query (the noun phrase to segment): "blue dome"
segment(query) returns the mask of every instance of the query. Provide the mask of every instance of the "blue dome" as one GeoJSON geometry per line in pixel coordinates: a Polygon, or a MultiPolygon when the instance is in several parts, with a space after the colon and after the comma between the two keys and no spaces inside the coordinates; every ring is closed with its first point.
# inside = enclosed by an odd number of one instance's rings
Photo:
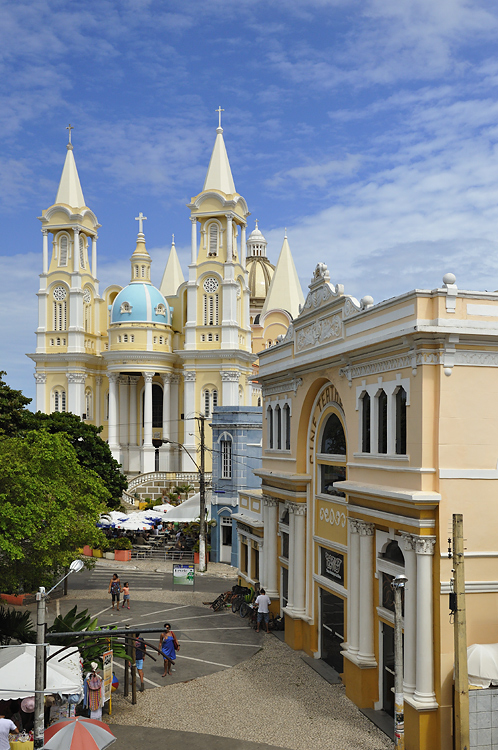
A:
{"type": "Polygon", "coordinates": [[[149,283],[133,282],[121,290],[112,304],[111,323],[117,323],[134,322],[171,324],[171,316],[169,306],[160,291],[149,283]]]}

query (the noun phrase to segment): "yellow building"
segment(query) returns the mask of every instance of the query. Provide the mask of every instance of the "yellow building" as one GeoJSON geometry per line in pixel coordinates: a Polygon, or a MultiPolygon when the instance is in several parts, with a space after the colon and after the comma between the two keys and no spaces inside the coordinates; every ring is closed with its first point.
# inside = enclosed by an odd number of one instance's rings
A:
{"type": "Polygon", "coordinates": [[[164,472],[192,472],[196,468],[189,455],[174,443],[182,443],[198,464],[198,415],[210,416],[214,406],[261,405],[261,388],[253,381],[258,351],[285,331],[304,299],[289,251],[275,269],[266,256],[266,241],[257,227],[245,242],[249,212],[245,199],[236,191],[220,123],[202,191],[189,202],[191,229],[191,259],[185,280],[173,241],[159,290],[151,282],[151,259],[146,247],[144,225],[146,217],[139,213],[136,246],[130,258],[130,283],[124,288],[112,284],[100,294],[97,270],[97,233],[100,226],[93,211],[86,206],[74,157],[73,144],[69,143],[55,203],[42,213],[43,256],[38,297],[39,314],[36,353],[28,355],[36,362],[36,407],[43,412],[69,411],[96,425],[104,425],[103,436],[135,486],[164,472]],[[269,290],[279,306],[274,310],[266,305],[269,290]],[[288,286],[289,267],[294,270],[295,286],[288,286]]]}
{"type": "Polygon", "coordinates": [[[405,739],[407,749],[449,750],[452,746],[453,635],[448,602],[452,566],[447,557],[447,539],[453,512],[465,514],[468,643],[495,642],[498,599],[498,553],[495,530],[498,523],[496,491],[498,476],[498,400],[494,398],[498,360],[498,293],[459,291],[452,274],[446,274],[440,289],[414,291],[375,305],[368,295],[359,302],[344,292],[343,286],[331,284],[326,265],[317,265],[303,309],[281,342],[260,354],[260,380],[263,390],[263,458],[261,491],[242,493],[239,512],[240,576],[252,584],[257,577],[285,616],[286,643],[330,664],[342,675],[347,694],[360,708],[393,712],[394,621],[391,579],[402,572],[408,577],[404,603],[404,667],[405,739]]]}

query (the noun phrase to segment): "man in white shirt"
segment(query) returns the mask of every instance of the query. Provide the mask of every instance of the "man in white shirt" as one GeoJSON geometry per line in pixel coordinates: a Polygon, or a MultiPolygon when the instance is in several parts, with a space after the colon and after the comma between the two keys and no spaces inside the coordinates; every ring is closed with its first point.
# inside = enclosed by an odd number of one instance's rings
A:
{"type": "Polygon", "coordinates": [[[11,732],[15,734],[19,734],[19,730],[15,723],[10,719],[6,719],[4,714],[0,713],[0,750],[10,750],[9,737],[9,733],[11,732]]]}
{"type": "Polygon", "coordinates": [[[258,608],[257,619],[257,627],[256,632],[259,632],[261,622],[264,621],[266,625],[266,632],[269,633],[269,606],[272,600],[266,594],[265,589],[261,588],[260,593],[256,599],[255,603],[258,608]]]}

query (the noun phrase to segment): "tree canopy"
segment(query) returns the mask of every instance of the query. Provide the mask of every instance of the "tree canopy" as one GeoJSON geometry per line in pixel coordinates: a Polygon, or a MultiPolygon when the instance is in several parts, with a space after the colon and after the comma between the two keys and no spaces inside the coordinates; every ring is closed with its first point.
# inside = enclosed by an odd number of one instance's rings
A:
{"type": "Polygon", "coordinates": [[[90,469],[99,475],[110,494],[108,504],[109,508],[118,508],[121,503],[122,492],[127,488],[127,480],[120,470],[120,465],[113,457],[108,445],[100,436],[102,428],[83,421],[76,415],[64,412],[55,412],[49,415],[39,412],[33,413],[26,408],[31,401],[19,391],[10,388],[3,379],[5,372],[0,371],[0,437],[19,437],[33,430],[45,430],[51,434],[66,433],[76,452],[77,459],[82,467],[90,469]]]}
{"type": "Polygon", "coordinates": [[[12,437],[0,439],[0,574],[3,592],[34,591],[41,585],[50,586],[63,569],[74,559],[77,548],[87,544],[96,547],[103,543],[103,534],[95,525],[101,513],[105,511],[109,500],[109,493],[100,477],[93,471],[82,467],[69,437],[62,432],[55,434],[42,430],[28,432],[22,437],[12,437]]]}

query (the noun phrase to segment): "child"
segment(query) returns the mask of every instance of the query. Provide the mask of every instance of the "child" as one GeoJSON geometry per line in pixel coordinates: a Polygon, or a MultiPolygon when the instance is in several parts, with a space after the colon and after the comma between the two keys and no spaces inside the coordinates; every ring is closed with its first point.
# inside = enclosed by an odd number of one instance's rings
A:
{"type": "Polygon", "coordinates": [[[123,609],[126,605],[129,610],[130,608],[130,600],[129,587],[129,583],[125,581],[123,588],[123,609]]]}

